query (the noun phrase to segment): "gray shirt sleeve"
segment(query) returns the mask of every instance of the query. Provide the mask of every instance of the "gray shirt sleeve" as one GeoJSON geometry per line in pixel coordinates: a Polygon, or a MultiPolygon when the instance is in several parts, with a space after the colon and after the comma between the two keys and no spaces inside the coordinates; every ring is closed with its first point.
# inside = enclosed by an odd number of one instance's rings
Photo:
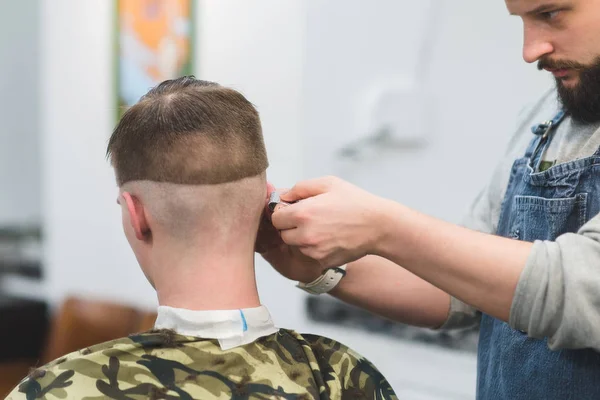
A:
{"type": "Polygon", "coordinates": [[[513,328],[527,332],[529,336],[536,338],[548,338],[549,347],[553,350],[565,348],[573,349],[584,348],[600,349],[600,216],[595,216],[576,233],[566,233],[553,241],[536,241],[516,289],[511,310],[509,323],[513,328]]]}

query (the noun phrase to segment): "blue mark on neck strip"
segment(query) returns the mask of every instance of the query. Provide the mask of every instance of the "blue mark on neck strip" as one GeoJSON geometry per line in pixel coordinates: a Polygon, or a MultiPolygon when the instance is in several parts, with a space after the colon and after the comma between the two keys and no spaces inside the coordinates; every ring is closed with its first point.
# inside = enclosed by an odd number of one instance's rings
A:
{"type": "Polygon", "coordinates": [[[243,332],[246,332],[248,329],[247,322],[244,314],[242,310],[240,310],[239,309],[242,320],[243,326],[243,332]]]}

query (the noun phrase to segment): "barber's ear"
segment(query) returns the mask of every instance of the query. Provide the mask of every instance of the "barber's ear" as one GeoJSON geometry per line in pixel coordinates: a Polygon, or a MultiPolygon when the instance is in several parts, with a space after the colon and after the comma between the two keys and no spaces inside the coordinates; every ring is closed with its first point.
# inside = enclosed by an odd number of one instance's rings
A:
{"type": "Polygon", "coordinates": [[[134,196],[127,192],[122,192],[121,197],[122,201],[125,201],[125,205],[128,211],[130,218],[130,222],[138,240],[145,240],[150,232],[150,228],[146,217],[144,208],[138,198],[134,196]]]}

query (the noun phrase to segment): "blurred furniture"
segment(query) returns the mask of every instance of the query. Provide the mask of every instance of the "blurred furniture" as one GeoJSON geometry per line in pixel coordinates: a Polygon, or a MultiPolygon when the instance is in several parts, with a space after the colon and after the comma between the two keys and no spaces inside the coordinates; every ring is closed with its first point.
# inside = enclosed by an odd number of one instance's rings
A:
{"type": "Polygon", "coordinates": [[[419,342],[437,346],[441,348],[476,354],[479,331],[478,326],[467,329],[452,331],[445,331],[414,327],[386,319],[332,297],[311,296],[306,298],[305,309],[309,320],[325,324],[352,329],[365,332],[383,334],[398,339],[414,342],[419,342]]]}
{"type": "Polygon", "coordinates": [[[41,352],[48,328],[48,312],[46,303],[38,300],[26,299],[3,295],[0,300],[0,398],[4,398],[5,394],[10,390],[27,374],[29,367],[35,364],[41,352]]]}
{"type": "MultiPolygon", "coordinates": [[[[22,378],[26,376],[31,368],[38,367],[69,353],[89,346],[151,329],[156,318],[156,313],[142,311],[133,307],[108,302],[72,297],[68,297],[50,323],[45,325],[49,325],[49,329],[31,326],[37,336],[23,325],[4,325],[4,312],[2,316],[2,327],[7,326],[12,329],[4,329],[16,336],[23,335],[22,343],[26,346],[20,353],[13,349],[10,341],[3,340],[0,345],[6,353],[4,357],[0,358],[0,399],[17,385],[22,378]],[[49,333],[43,338],[47,329],[49,333]]],[[[47,322],[42,316],[38,315],[42,323],[47,322]]],[[[18,311],[14,311],[15,315],[22,315],[18,311]]]]}
{"type": "Polygon", "coordinates": [[[27,278],[38,279],[42,277],[42,271],[40,258],[42,234],[40,227],[35,225],[25,226],[8,226],[0,225],[0,275],[4,275],[9,274],[22,276],[27,278]]]}
{"type": "Polygon", "coordinates": [[[0,299],[0,360],[30,359],[39,357],[46,336],[48,324],[48,309],[46,303],[39,300],[19,298],[15,296],[3,295],[0,299]]]}
{"type": "Polygon", "coordinates": [[[69,353],[92,345],[127,336],[131,334],[150,329],[154,323],[153,319],[148,327],[149,321],[147,314],[135,308],[109,302],[97,301],[71,297],[66,300],[56,318],[52,321],[49,335],[46,346],[42,354],[42,364],[46,363],[69,353]]]}

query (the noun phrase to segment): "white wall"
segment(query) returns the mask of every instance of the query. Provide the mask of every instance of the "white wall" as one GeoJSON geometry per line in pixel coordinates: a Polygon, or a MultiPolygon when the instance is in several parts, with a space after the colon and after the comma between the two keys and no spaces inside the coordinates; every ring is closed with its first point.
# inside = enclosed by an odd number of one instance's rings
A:
{"type": "Polygon", "coordinates": [[[120,212],[115,202],[117,191],[112,172],[104,156],[107,141],[114,125],[115,108],[112,59],[113,18],[112,1],[100,0],[75,1],[69,0],[44,0],[42,7],[42,83],[41,98],[42,108],[43,206],[44,226],[46,234],[45,247],[46,289],[52,301],[57,301],[67,294],[85,294],[147,306],[155,303],[153,291],[145,281],[123,236],[120,225],[120,212]]]}
{"type": "Polygon", "coordinates": [[[39,101],[39,1],[35,0],[20,1],[0,0],[0,159],[0,225],[35,224],[39,222],[40,214],[39,101]]]}

